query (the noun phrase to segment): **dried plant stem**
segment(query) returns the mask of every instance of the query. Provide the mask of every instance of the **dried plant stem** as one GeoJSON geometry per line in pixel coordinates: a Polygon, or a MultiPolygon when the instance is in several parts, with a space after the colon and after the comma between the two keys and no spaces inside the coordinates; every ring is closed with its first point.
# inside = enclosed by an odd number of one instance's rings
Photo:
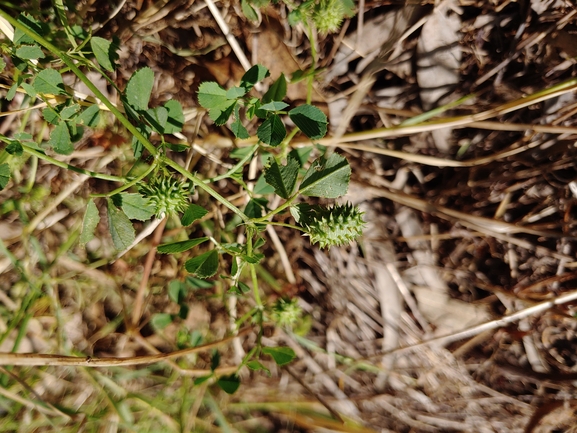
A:
{"type": "Polygon", "coordinates": [[[239,331],[237,335],[214,342],[192,348],[184,349],[168,353],[132,357],[118,358],[114,357],[106,358],[101,358],[66,356],[46,354],[16,353],[0,353],[0,365],[25,366],[69,366],[92,367],[104,367],[125,366],[144,365],[181,357],[209,350],[230,342],[235,338],[249,334],[254,329],[251,327],[245,327],[239,331]]]}

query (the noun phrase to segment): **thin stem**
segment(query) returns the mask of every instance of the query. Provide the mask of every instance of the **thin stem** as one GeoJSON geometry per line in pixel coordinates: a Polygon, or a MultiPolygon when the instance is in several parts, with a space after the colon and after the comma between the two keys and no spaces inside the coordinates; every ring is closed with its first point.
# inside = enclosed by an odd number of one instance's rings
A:
{"type": "Polygon", "coordinates": [[[31,155],[35,156],[48,162],[56,166],[73,171],[78,173],[87,175],[91,177],[109,181],[122,182],[123,184],[127,180],[121,177],[120,177],[98,173],[80,168],[61,161],[57,160],[22,143],[23,150],[31,155]]]}
{"type": "Polygon", "coordinates": [[[151,173],[157,166],[157,164],[151,164],[149,168],[143,173],[129,182],[118,188],[108,193],[100,194],[91,194],[91,198],[102,197],[111,197],[122,192],[122,191],[126,190],[135,185],[151,173]]]}
{"type": "Polygon", "coordinates": [[[258,145],[254,145],[248,154],[238,162],[238,163],[225,173],[220,175],[213,178],[208,179],[204,180],[204,183],[212,183],[229,177],[242,167],[243,167],[246,162],[251,159],[254,153],[258,147],[258,145]]]}

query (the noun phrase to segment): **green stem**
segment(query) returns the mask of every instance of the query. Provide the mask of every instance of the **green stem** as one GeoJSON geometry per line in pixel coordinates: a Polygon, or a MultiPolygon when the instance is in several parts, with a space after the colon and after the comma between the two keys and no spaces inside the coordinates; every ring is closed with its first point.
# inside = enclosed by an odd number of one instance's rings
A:
{"type": "Polygon", "coordinates": [[[298,192],[291,197],[284,203],[280,205],[275,209],[271,211],[263,217],[254,219],[251,221],[254,223],[259,223],[264,222],[269,223],[270,217],[271,219],[274,215],[278,214],[283,211],[287,208],[291,206],[298,196],[298,192]]]}
{"type": "Polygon", "coordinates": [[[8,21],[11,25],[20,30],[48,50],[57,57],[61,59],[68,67],[109,110],[128,131],[141,142],[144,147],[154,156],[158,154],[157,150],[143,134],[136,129],[136,128],[119,110],[87,77],[76,65],[67,54],[62,51],[42,37],[26,27],[4,11],[0,9],[0,16],[8,21]]]}
{"type": "Polygon", "coordinates": [[[130,188],[135,185],[151,173],[157,166],[157,164],[151,164],[149,168],[143,173],[129,182],[118,188],[108,193],[102,194],[91,194],[91,198],[102,197],[111,197],[124,191],[130,188]]]}
{"type": "Polygon", "coordinates": [[[225,173],[220,175],[213,178],[208,179],[204,180],[204,183],[212,183],[229,177],[245,165],[246,162],[251,159],[254,153],[258,147],[258,145],[254,145],[251,149],[249,153],[243,158],[233,167],[225,173]]]}
{"type": "Polygon", "coordinates": [[[24,151],[39,158],[44,160],[56,166],[90,176],[94,178],[111,181],[120,182],[127,182],[124,178],[115,176],[98,173],[83,169],[55,159],[22,143],[22,147],[24,151]]]}

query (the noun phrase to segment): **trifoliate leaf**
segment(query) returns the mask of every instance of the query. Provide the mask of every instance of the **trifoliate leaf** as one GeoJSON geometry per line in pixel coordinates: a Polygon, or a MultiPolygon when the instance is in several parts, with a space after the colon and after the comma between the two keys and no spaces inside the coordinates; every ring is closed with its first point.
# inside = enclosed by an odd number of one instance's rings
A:
{"type": "Polygon", "coordinates": [[[205,216],[209,212],[201,206],[194,204],[190,204],[184,213],[181,219],[182,226],[187,226],[191,224],[195,221],[205,216]]]}
{"type": "Polygon", "coordinates": [[[246,18],[250,20],[251,21],[258,21],[258,16],[255,10],[254,9],[247,0],[241,0],[241,7],[242,11],[246,18]]]}
{"type": "Polygon", "coordinates": [[[257,135],[260,141],[271,146],[275,147],[281,144],[286,135],[286,130],[284,125],[282,121],[279,116],[275,114],[271,116],[263,122],[260,126],[257,131],[257,135]]]}
{"type": "Polygon", "coordinates": [[[281,101],[285,98],[287,91],[287,83],[285,75],[282,72],[278,79],[270,86],[268,90],[262,98],[262,102],[266,104],[267,103],[273,101],[281,101]]]}
{"type": "Polygon", "coordinates": [[[36,45],[25,45],[18,48],[15,53],[19,58],[27,60],[32,59],[36,59],[45,58],[44,54],[40,47],[36,45]]]}
{"type": "Polygon", "coordinates": [[[148,109],[148,105],[154,83],[154,74],[151,68],[147,67],[136,71],[131,77],[126,85],[125,94],[126,101],[130,106],[133,109],[137,111],[144,111],[148,109]]]}
{"type": "Polygon", "coordinates": [[[96,127],[100,120],[100,110],[97,104],[88,107],[76,118],[76,122],[83,125],[90,127],[96,127]]]}
{"type": "Polygon", "coordinates": [[[252,67],[245,73],[241,79],[240,87],[244,88],[248,91],[254,87],[254,85],[270,75],[270,73],[268,69],[262,65],[257,64],[252,67]]]}
{"type": "Polygon", "coordinates": [[[39,73],[34,80],[33,85],[37,93],[44,94],[48,94],[57,95],[66,93],[63,81],[61,76],[59,72],[53,69],[43,69],[39,73]]]}
{"type": "Polygon", "coordinates": [[[240,378],[235,374],[232,375],[219,377],[217,381],[217,385],[224,391],[228,394],[233,394],[237,391],[240,386],[240,378]]]}
{"type": "Polygon", "coordinates": [[[88,203],[84,217],[82,227],[82,231],[80,237],[80,243],[82,246],[86,245],[89,241],[93,239],[95,230],[100,220],[100,216],[97,208],[92,198],[88,203]]]}
{"type": "Polygon", "coordinates": [[[266,111],[280,111],[289,106],[288,105],[288,104],[284,102],[280,101],[272,101],[260,106],[260,109],[266,111]]]}
{"type": "Polygon", "coordinates": [[[8,183],[10,179],[10,169],[8,164],[6,163],[2,163],[4,164],[0,164],[0,190],[4,189],[8,183]]]}
{"type": "Polygon", "coordinates": [[[208,237],[202,237],[200,238],[163,244],[157,247],[157,251],[160,253],[169,254],[173,254],[187,251],[200,244],[208,240],[208,237]]]}
{"type": "Polygon", "coordinates": [[[192,259],[188,260],[185,264],[185,269],[190,273],[195,274],[199,278],[208,278],[213,276],[217,272],[218,266],[218,252],[215,250],[211,250],[192,259]]]}
{"type": "Polygon", "coordinates": [[[262,351],[263,354],[270,355],[274,360],[277,365],[282,366],[288,364],[296,358],[296,354],[292,348],[286,347],[265,347],[262,351]]]}
{"type": "Polygon", "coordinates": [[[56,153],[64,155],[68,155],[72,153],[74,149],[71,139],[69,130],[65,121],[61,121],[54,129],[50,135],[50,138],[48,144],[51,145],[56,153]]]}
{"type": "Polygon", "coordinates": [[[291,195],[294,189],[300,167],[298,161],[290,157],[287,160],[287,165],[279,165],[276,160],[277,159],[272,158],[269,166],[265,170],[265,178],[268,184],[273,187],[277,195],[287,200],[291,195]]]}
{"type": "Polygon", "coordinates": [[[168,113],[168,118],[165,127],[164,134],[173,134],[182,130],[184,123],[184,116],[181,104],[175,100],[170,100],[165,103],[164,107],[168,113]]]}
{"type": "Polygon", "coordinates": [[[151,316],[150,323],[153,329],[157,330],[157,331],[165,329],[171,322],[172,324],[173,319],[172,315],[167,313],[158,313],[151,316]]]}
{"type": "Polygon", "coordinates": [[[309,196],[331,198],[337,198],[347,193],[351,173],[351,169],[347,160],[343,157],[334,153],[327,159],[321,157],[313,162],[305,175],[299,188],[299,192],[304,195],[309,196]]]}
{"type": "Polygon", "coordinates": [[[147,123],[151,126],[153,130],[160,134],[164,134],[168,118],[168,110],[163,107],[156,107],[148,109],[144,112],[143,116],[147,123]]]}
{"type": "Polygon", "coordinates": [[[108,223],[109,229],[115,248],[120,251],[127,249],[131,245],[135,238],[135,232],[132,224],[126,215],[114,205],[110,198],[108,201],[108,209],[107,213],[108,217],[108,223]]]}
{"type": "Polygon", "coordinates": [[[290,110],[288,114],[291,119],[300,130],[311,139],[315,140],[323,138],[326,134],[328,121],[326,115],[321,110],[314,106],[306,104],[290,110]]]}
{"type": "Polygon", "coordinates": [[[93,36],[90,40],[90,44],[93,52],[100,66],[109,72],[113,72],[115,69],[115,61],[118,59],[118,55],[116,51],[118,47],[110,41],[97,36],[93,36]]]}
{"type": "Polygon", "coordinates": [[[135,193],[122,193],[112,198],[118,206],[120,206],[128,218],[143,221],[149,220],[155,213],[155,208],[150,203],[148,199],[144,198],[141,194],[135,193]],[[118,196],[118,201],[114,200],[118,196]]]}

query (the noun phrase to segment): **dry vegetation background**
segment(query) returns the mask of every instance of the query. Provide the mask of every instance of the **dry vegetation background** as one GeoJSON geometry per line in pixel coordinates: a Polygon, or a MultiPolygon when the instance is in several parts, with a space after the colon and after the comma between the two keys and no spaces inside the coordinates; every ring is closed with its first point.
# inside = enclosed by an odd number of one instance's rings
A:
{"type": "MultiPolygon", "coordinates": [[[[368,226],[359,244],[320,252],[293,231],[275,228],[261,273],[268,301],[282,296],[297,297],[306,314],[304,337],[273,328],[266,330],[265,344],[292,346],[299,358],[286,370],[267,363],[273,376],[241,370],[242,386],[230,397],[210,383],[193,384],[210,367],[210,351],[182,360],[132,368],[36,367],[4,367],[0,379],[0,431],[296,432],[301,431],[383,432],[577,432],[577,314],[575,243],[575,111],[575,57],[577,53],[577,10],[570,1],[501,1],[449,0],[408,5],[367,0],[357,4],[360,15],[344,22],[341,33],[315,36],[318,73],[312,100],[328,114],[333,135],[322,142],[348,157],[354,172],[347,200],[362,206],[368,226]],[[441,111],[427,123],[406,118],[469,97],[441,111]],[[565,82],[558,92],[538,93],[565,82]],[[448,119],[440,129],[436,119],[448,119]]],[[[24,282],[5,255],[0,255],[0,332],[4,334],[1,350],[30,352],[125,357],[177,350],[179,338],[213,343],[231,332],[230,311],[239,317],[251,308],[251,299],[223,300],[224,282],[189,292],[189,316],[157,332],[148,323],[154,312],[177,313],[166,293],[170,280],[185,278],[184,257],[154,255],[154,246],[180,229],[170,221],[117,262],[103,227],[99,239],[84,249],[75,244],[88,195],[113,189],[107,182],[83,178],[40,161],[34,180],[29,178],[30,165],[21,166],[9,187],[1,193],[0,237],[31,279],[24,282]],[[147,293],[137,333],[130,327],[139,286],[147,293]],[[25,195],[20,187],[28,182],[33,186],[25,195]]],[[[78,2],[78,13],[101,37],[121,39],[120,66],[114,78],[121,88],[137,68],[150,65],[156,76],[152,105],[176,98],[188,113],[184,136],[195,139],[194,169],[207,178],[224,171],[234,144],[226,128],[219,129],[203,118],[194,95],[200,82],[210,80],[228,86],[237,84],[244,70],[204,1],[126,1],[118,12],[105,0],[78,2]]],[[[259,24],[245,20],[236,1],[215,4],[250,63],[267,65],[273,78],[311,67],[311,42],[301,27],[289,28],[284,5],[264,8],[259,24]]],[[[88,137],[67,160],[83,167],[119,175],[128,164],[132,153],[123,131],[112,125],[88,137]]],[[[219,346],[222,372],[231,371],[255,341],[254,332],[219,346]]],[[[289,103],[302,103],[306,98],[306,83],[289,86],[289,103]]],[[[244,196],[233,184],[218,183],[219,192],[243,204],[244,196]]],[[[20,115],[11,115],[0,123],[2,134],[20,128],[20,115]]],[[[226,217],[216,205],[207,203],[216,228],[226,217]]],[[[4,110],[17,108],[16,102],[2,104],[4,110]]]]}

